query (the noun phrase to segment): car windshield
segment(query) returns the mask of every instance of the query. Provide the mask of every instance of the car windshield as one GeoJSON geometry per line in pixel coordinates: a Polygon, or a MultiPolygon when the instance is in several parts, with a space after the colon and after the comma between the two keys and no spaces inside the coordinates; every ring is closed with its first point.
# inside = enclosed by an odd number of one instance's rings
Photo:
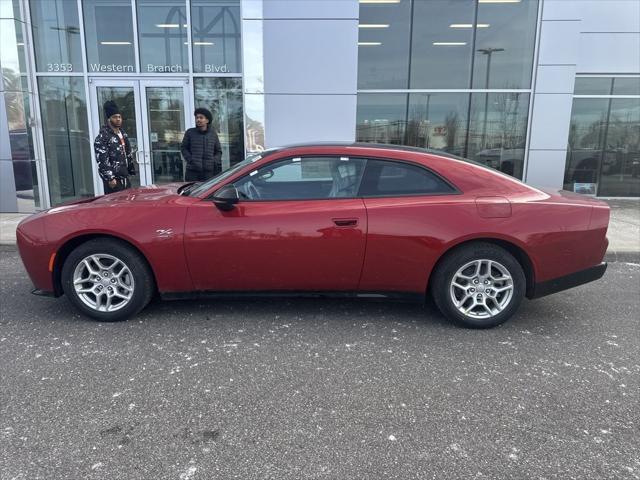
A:
{"type": "Polygon", "coordinates": [[[248,156],[246,159],[221,173],[201,183],[196,183],[185,189],[181,193],[182,195],[191,196],[197,196],[205,192],[215,184],[231,176],[246,166],[264,157],[269,152],[260,152],[260,153],[248,156]]]}

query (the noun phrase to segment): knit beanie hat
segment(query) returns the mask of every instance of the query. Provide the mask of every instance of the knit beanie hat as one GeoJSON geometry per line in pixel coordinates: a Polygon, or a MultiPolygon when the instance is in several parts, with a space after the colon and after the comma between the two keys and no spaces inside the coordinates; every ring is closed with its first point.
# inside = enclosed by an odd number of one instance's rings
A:
{"type": "Polygon", "coordinates": [[[103,107],[104,109],[105,118],[108,119],[112,116],[116,114],[120,114],[121,113],[117,105],[114,101],[109,100],[105,102],[103,107]]]}

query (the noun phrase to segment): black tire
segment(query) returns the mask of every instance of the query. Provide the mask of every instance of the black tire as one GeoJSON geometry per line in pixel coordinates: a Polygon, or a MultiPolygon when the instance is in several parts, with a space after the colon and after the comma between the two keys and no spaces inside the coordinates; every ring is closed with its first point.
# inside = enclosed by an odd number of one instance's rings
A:
{"type": "Polygon", "coordinates": [[[84,314],[96,320],[107,322],[113,322],[125,320],[139,313],[150,301],[155,291],[155,284],[153,275],[146,261],[139,253],[126,243],[117,239],[103,238],[97,238],[82,244],[73,250],[66,259],[62,268],[61,279],[63,291],[73,305],[84,314]],[[133,278],[133,292],[127,303],[119,309],[111,312],[96,310],[85,304],[76,291],[74,285],[74,272],[77,266],[89,255],[111,255],[123,262],[128,268],[133,278]]]}
{"type": "MultiPolygon", "coordinates": [[[[526,286],[526,279],[521,265],[508,251],[494,244],[483,242],[475,242],[460,247],[446,254],[437,267],[432,276],[431,291],[434,300],[439,309],[447,319],[458,325],[469,328],[491,328],[506,322],[518,309],[525,294],[526,286]],[[478,318],[463,313],[455,305],[450,292],[450,288],[457,271],[470,262],[483,259],[490,260],[498,263],[507,270],[512,280],[513,290],[510,299],[505,305],[503,310],[490,317],[478,318]]],[[[475,286],[470,283],[470,287],[475,286]]],[[[482,311],[481,307],[477,308],[482,311]]]]}

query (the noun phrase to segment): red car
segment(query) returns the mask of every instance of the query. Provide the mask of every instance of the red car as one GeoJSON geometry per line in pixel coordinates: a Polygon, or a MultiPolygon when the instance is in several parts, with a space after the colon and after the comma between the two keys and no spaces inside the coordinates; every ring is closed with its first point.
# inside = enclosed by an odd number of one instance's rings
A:
{"type": "Polygon", "coordinates": [[[430,293],[445,317],[464,326],[482,328],[501,324],[513,315],[524,297],[535,298],[595,280],[604,275],[609,207],[599,200],[563,191],[541,191],[511,177],[463,159],[421,149],[363,144],[334,144],[273,149],[251,157],[202,184],[178,184],[134,189],[75,202],[32,215],[21,222],[17,231],[19,252],[38,294],[59,296],[64,293],[81,312],[101,321],[117,321],[133,316],[145,307],[156,292],[168,299],[246,294],[378,297],[411,297],[422,301],[430,293]]]}

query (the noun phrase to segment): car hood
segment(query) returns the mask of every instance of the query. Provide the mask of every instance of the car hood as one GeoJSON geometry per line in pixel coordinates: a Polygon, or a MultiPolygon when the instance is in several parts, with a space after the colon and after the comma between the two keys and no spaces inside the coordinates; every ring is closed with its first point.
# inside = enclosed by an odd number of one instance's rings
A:
{"type": "Polygon", "coordinates": [[[185,184],[184,182],[161,185],[153,185],[142,187],[129,189],[95,198],[94,203],[116,203],[163,202],[175,197],[179,188],[185,184]]]}

